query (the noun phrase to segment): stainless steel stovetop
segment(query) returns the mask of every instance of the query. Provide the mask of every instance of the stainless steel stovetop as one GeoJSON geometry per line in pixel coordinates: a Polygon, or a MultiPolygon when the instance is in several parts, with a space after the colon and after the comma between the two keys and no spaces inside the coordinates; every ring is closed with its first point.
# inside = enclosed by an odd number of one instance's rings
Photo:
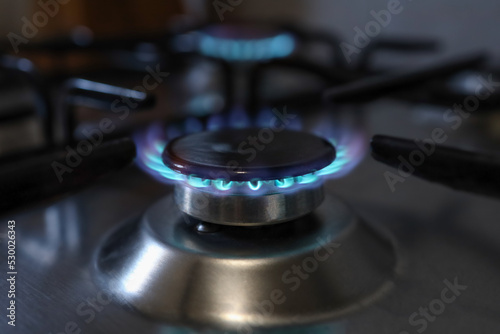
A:
{"type": "MultiPolygon", "coordinates": [[[[400,260],[400,270],[393,281],[393,287],[386,295],[369,305],[358,305],[359,309],[330,323],[263,331],[274,333],[496,333],[500,328],[500,266],[500,229],[498,200],[459,192],[410,177],[392,193],[383,175],[388,168],[367,156],[357,168],[344,178],[326,182],[327,191],[343,200],[364,220],[389,230],[397,239],[397,254],[400,260]]],[[[73,333],[219,333],[212,329],[175,328],[148,318],[110,295],[95,278],[96,253],[108,234],[120,224],[136,219],[154,202],[172,192],[172,188],[155,181],[135,167],[130,167],[77,194],[61,199],[53,204],[2,217],[0,221],[1,245],[0,267],[4,278],[0,282],[2,317],[0,333],[46,334],[73,333]],[[17,269],[16,294],[16,327],[8,326],[5,320],[8,284],[5,278],[7,270],[7,220],[16,220],[16,265],[17,269]]],[[[364,107],[362,117],[369,136],[378,133],[415,138],[425,138],[436,125],[443,125],[439,114],[428,111],[426,106],[380,101],[364,107]]],[[[484,134],[485,118],[472,116],[459,131],[450,131],[449,145],[466,143],[472,148],[490,148],[496,146],[484,134]]],[[[364,268],[354,268],[362,275],[364,268]]]]}

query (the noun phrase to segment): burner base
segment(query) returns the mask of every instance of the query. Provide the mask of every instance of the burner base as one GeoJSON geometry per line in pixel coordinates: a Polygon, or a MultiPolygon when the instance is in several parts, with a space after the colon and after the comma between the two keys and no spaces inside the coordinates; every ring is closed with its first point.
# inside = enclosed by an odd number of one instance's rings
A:
{"type": "Polygon", "coordinates": [[[246,331],[250,329],[315,323],[329,321],[366,306],[386,294],[393,285],[398,263],[393,240],[385,234],[363,223],[342,203],[329,195],[314,213],[291,222],[271,226],[251,227],[222,226],[212,232],[196,232],[197,223],[179,210],[174,202],[173,196],[161,200],[149,209],[140,221],[122,226],[106,240],[97,257],[97,276],[101,284],[113,292],[118,299],[130,304],[143,315],[178,326],[201,327],[246,331]]]}
{"type": "Polygon", "coordinates": [[[180,210],[193,217],[209,223],[238,226],[249,226],[270,225],[294,220],[309,213],[319,206],[324,199],[323,184],[306,187],[290,192],[276,192],[259,196],[251,195],[221,195],[190,187],[183,185],[177,185],[175,191],[175,200],[180,210]]]}

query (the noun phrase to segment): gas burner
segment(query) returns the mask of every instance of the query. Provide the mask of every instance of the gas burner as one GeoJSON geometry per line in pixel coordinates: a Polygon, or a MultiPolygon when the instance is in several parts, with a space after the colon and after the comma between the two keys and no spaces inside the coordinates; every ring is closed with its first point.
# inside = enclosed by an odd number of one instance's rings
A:
{"type": "Polygon", "coordinates": [[[275,133],[273,139],[250,160],[238,150],[248,137],[263,129],[230,129],[186,135],[171,141],[164,150],[163,160],[172,170],[186,177],[178,179],[175,191],[154,205],[139,219],[117,229],[105,242],[97,255],[97,277],[100,283],[113,292],[117,299],[130,305],[147,316],[173,325],[244,331],[263,328],[303,325],[332,320],[370,304],[387,293],[399,268],[394,240],[383,231],[361,221],[347,206],[331,195],[324,195],[321,180],[284,189],[277,186],[283,178],[299,179],[304,175],[320,171],[335,160],[335,148],[328,141],[304,132],[285,130],[275,133]],[[224,182],[239,184],[233,191],[224,192],[210,185],[217,179],[213,175],[225,174],[224,182]],[[263,193],[257,194],[245,191],[249,182],[269,182],[263,193]],[[196,187],[189,183],[189,174],[205,183],[206,187],[196,187]]]}
{"type": "MultiPolygon", "coordinates": [[[[219,192],[226,195],[234,193],[243,194],[261,195],[270,189],[276,192],[292,191],[297,188],[335,178],[343,177],[354,169],[364,157],[367,148],[365,135],[357,129],[347,126],[338,127],[330,120],[315,124],[310,124],[306,133],[313,133],[314,137],[298,131],[303,128],[300,118],[286,123],[277,118],[278,110],[263,109],[257,117],[251,118],[243,109],[235,109],[228,114],[220,114],[212,115],[202,122],[195,118],[188,118],[178,123],[165,125],[158,123],[153,124],[145,130],[137,132],[134,138],[138,148],[138,157],[137,162],[140,168],[162,183],[171,184],[184,183],[196,188],[203,188],[212,192],[219,192]],[[190,172],[180,173],[178,167],[170,168],[173,164],[169,163],[165,164],[162,158],[167,144],[181,136],[189,135],[189,138],[198,132],[234,134],[237,144],[235,152],[241,144],[242,156],[235,159],[228,157],[218,162],[224,166],[218,171],[215,165],[205,169],[206,173],[197,175],[190,172]],[[297,141],[296,147],[301,146],[309,155],[313,148],[325,149],[325,145],[334,149],[334,160],[324,168],[323,160],[314,161],[319,165],[313,166],[297,164],[298,169],[290,170],[291,174],[277,174],[272,177],[268,175],[272,171],[270,163],[277,158],[271,154],[267,161],[262,158],[267,155],[260,150],[265,148],[268,153],[274,147],[282,147],[279,151],[281,157],[289,147],[289,142],[296,142],[294,137],[288,141],[283,139],[293,136],[289,133],[298,134],[300,138],[309,138],[308,143],[316,143],[317,146],[304,147],[302,142],[297,141]],[[251,176],[248,172],[246,180],[235,172],[228,174],[232,169],[239,170],[243,166],[253,167],[245,160],[251,158],[253,164],[262,164],[261,172],[268,174],[251,176]],[[281,143],[277,144],[277,139],[283,138],[281,143]],[[320,142],[316,136],[323,138],[320,142]],[[272,131],[275,127],[279,131],[272,131]]],[[[192,151],[199,151],[200,145],[205,145],[205,138],[195,145],[192,151]]],[[[288,162],[294,154],[289,150],[288,162]]],[[[202,138],[209,134],[199,134],[202,138]]],[[[220,150],[220,144],[215,148],[220,150]]]]}
{"type": "Polygon", "coordinates": [[[163,154],[164,164],[173,170],[189,177],[187,182],[177,183],[175,195],[176,201],[181,211],[207,222],[228,225],[266,225],[290,220],[304,215],[315,209],[323,200],[322,182],[311,182],[318,179],[314,173],[330,165],[335,157],[335,149],[329,142],[319,137],[303,132],[284,130],[275,133],[271,130],[261,132],[255,128],[230,129],[194,134],[178,138],[170,142],[163,154]],[[193,177],[200,180],[197,185],[192,186],[193,177]],[[267,144],[259,141],[259,136],[263,138],[267,144]]]}
{"type": "Polygon", "coordinates": [[[296,42],[293,35],[283,30],[270,27],[256,25],[234,24],[221,24],[219,25],[211,25],[202,30],[198,34],[199,41],[198,46],[199,52],[206,56],[223,59],[229,61],[256,61],[287,57],[295,50],[296,42]]]}

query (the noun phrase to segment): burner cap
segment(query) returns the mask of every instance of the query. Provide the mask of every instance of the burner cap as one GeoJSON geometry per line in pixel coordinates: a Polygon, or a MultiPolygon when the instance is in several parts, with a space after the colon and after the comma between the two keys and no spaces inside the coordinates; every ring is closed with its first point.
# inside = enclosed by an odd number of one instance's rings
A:
{"type": "Polygon", "coordinates": [[[192,175],[206,179],[221,179],[231,181],[275,180],[309,174],[321,169],[332,163],[336,156],[335,148],[327,141],[319,137],[303,132],[288,130],[277,132],[269,128],[249,128],[245,129],[227,129],[210,132],[203,132],[178,138],[170,142],[163,154],[163,162],[170,168],[184,175],[192,175]]]}

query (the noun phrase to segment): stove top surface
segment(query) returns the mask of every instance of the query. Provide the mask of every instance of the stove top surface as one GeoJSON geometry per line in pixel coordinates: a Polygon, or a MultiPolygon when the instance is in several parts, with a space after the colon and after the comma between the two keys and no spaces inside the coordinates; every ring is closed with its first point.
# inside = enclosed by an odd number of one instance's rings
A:
{"type": "MultiPolygon", "coordinates": [[[[498,266],[500,229],[498,222],[498,201],[490,198],[459,192],[410,177],[398,184],[393,193],[383,177],[388,168],[367,157],[348,176],[326,182],[326,190],[343,199],[364,220],[387,229],[395,236],[403,265],[390,293],[373,304],[365,306],[337,321],[308,328],[294,328],[269,330],[276,333],[417,333],[421,332],[492,333],[499,329],[500,270],[498,266]]],[[[199,333],[199,330],[171,327],[151,320],[110,298],[109,293],[97,284],[94,276],[96,252],[108,234],[120,224],[136,219],[156,200],[172,192],[172,188],[153,180],[134,166],[77,194],[27,212],[4,216],[0,232],[3,246],[7,240],[7,220],[15,219],[17,238],[17,323],[14,330],[4,322],[0,323],[0,331],[7,333],[77,333],[79,328],[84,333],[199,333]]],[[[369,135],[383,133],[410,138],[426,138],[437,125],[444,126],[442,119],[425,106],[386,101],[379,101],[363,108],[362,115],[369,135]]],[[[484,136],[485,119],[471,117],[459,132],[448,130],[451,145],[467,142],[470,147],[492,148],[496,145],[484,136]]],[[[0,286],[3,292],[8,286],[7,281],[2,279],[0,286]]],[[[6,257],[1,257],[0,266],[7,269],[6,257]]],[[[207,329],[205,333],[218,333],[207,329]]]]}

